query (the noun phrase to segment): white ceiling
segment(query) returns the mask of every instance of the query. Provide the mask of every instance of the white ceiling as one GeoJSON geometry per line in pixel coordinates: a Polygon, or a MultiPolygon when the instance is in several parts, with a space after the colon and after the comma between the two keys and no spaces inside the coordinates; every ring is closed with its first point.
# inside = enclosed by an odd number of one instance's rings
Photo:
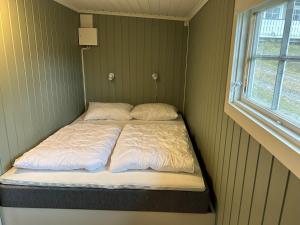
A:
{"type": "Polygon", "coordinates": [[[209,0],[53,0],[59,3],[80,13],[108,14],[110,15],[133,16],[138,17],[155,18],[187,21],[191,19],[205,4],[209,0]]]}

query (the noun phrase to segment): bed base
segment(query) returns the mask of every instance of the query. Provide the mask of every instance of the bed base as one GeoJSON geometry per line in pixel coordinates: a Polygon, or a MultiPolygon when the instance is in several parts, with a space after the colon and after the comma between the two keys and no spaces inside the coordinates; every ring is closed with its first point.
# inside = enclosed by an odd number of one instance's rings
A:
{"type": "Polygon", "coordinates": [[[43,187],[33,186],[11,185],[0,184],[0,206],[5,207],[28,208],[42,208],[65,209],[109,210],[122,211],[139,211],[162,212],[191,213],[205,213],[210,212],[210,198],[208,189],[203,192],[183,191],[161,190],[129,189],[113,189],[91,188],[69,187],[43,187]]]}
{"type": "Polygon", "coordinates": [[[126,211],[91,210],[73,209],[57,209],[25,208],[1,207],[1,211],[2,225],[84,225],[155,225],[215,225],[215,215],[213,212],[200,214],[201,213],[181,213],[159,212],[126,211]]]}

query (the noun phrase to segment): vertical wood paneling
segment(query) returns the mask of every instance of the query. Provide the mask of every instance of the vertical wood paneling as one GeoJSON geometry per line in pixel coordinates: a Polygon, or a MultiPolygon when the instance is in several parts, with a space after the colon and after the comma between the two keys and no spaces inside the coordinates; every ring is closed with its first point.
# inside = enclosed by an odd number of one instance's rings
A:
{"type": "MultiPolygon", "coordinates": [[[[219,221],[223,221],[226,208],[225,206],[227,198],[232,198],[232,195],[227,194],[232,188],[233,184],[233,180],[229,178],[234,178],[235,176],[234,175],[229,177],[228,175],[231,174],[235,174],[231,172],[235,169],[235,168],[240,140],[240,135],[241,131],[239,127],[234,123],[233,131],[232,132],[228,132],[229,136],[228,140],[226,142],[226,146],[224,160],[224,165],[222,171],[222,177],[221,175],[222,182],[219,183],[224,183],[226,184],[225,189],[220,190],[220,201],[218,219],[219,221]]],[[[222,188],[221,186],[220,189],[222,188]]]]}
{"type": "MultiPolygon", "coordinates": [[[[9,162],[10,160],[10,154],[9,150],[7,132],[6,130],[5,115],[2,91],[3,92],[4,90],[2,89],[2,85],[0,85],[0,143],[2,143],[3,147],[1,151],[0,164],[1,174],[5,169],[4,161],[5,162],[9,162]]],[[[0,10],[0,52],[4,52],[4,48],[3,44],[4,40],[3,39],[2,14],[0,10]]],[[[5,56],[4,54],[0,54],[0,69],[1,67],[3,71],[6,66],[5,63],[5,56]]],[[[0,74],[1,82],[4,82],[4,76],[0,74]]]]}
{"type": "MultiPolygon", "coordinates": [[[[1,73],[0,72],[1,78],[1,84],[0,82],[2,93],[2,101],[4,114],[5,122],[6,133],[9,145],[9,153],[10,155],[14,154],[15,149],[19,149],[19,143],[17,133],[16,125],[14,120],[15,114],[13,107],[14,107],[14,103],[14,99],[18,99],[13,92],[10,77],[14,75],[12,75],[9,69],[9,55],[7,55],[7,50],[9,46],[6,45],[6,41],[5,37],[11,36],[11,32],[9,20],[9,13],[7,1],[0,1],[1,25],[1,36],[0,34],[1,42],[1,73]]],[[[7,164],[10,162],[4,162],[3,160],[2,164],[7,164]]]]}
{"type": "Polygon", "coordinates": [[[235,176],[234,186],[230,209],[228,212],[228,214],[224,215],[224,224],[228,224],[229,225],[233,224],[237,224],[238,219],[241,205],[241,200],[243,192],[243,186],[245,178],[246,164],[248,157],[248,151],[249,143],[250,139],[248,134],[243,130],[242,129],[238,159],[236,167],[236,170],[235,174],[231,174],[228,176],[232,175],[235,176]]]}
{"type": "Polygon", "coordinates": [[[126,102],[136,104],[155,101],[155,84],[150,75],[155,72],[159,73],[158,88],[158,101],[176,105],[181,111],[182,107],[184,80],[184,72],[185,68],[184,59],[186,52],[186,29],[182,22],[139,18],[98,15],[94,15],[94,26],[98,28],[99,38],[99,46],[93,48],[85,52],[86,83],[87,91],[87,101],[126,102]],[[115,73],[116,79],[110,83],[107,78],[109,72],[115,73]]]}
{"type": "Polygon", "coordinates": [[[252,200],[250,215],[249,222],[248,224],[251,225],[262,224],[264,212],[265,212],[265,208],[267,196],[267,191],[268,191],[271,174],[270,174],[272,166],[273,161],[273,157],[272,156],[269,152],[262,148],[260,152],[260,155],[257,168],[257,173],[255,183],[252,200]]]}
{"type": "MultiPolygon", "coordinates": [[[[22,107],[24,110],[24,117],[26,132],[28,138],[27,147],[29,147],[28,144],[32,143],[33,138],[34,134],[33,123],[33,119],[35,115],[33,112],[34,106],[35,96],[31,90],[33,89],[32,84],[32,80],[30,76],[31,71],[32,71],[29,63],[30,57],[28,53],[27,30],[27,26],[21,26],[22,21],[26,21],[26,15],[24,3],[23,1],[18,1],[14,7],[17,11],[15,17],[18,18],[18,22],[16,22],[19,29],[19,35],[17,32],[15,35],[21,42],[19,48],[18,46],[18,51],[17,55],[23,59],[19,61],[20,72],[20,76],[23,81],[19,86],[21,87],[21,93],[24,93],[22,103],[22,107]]],[[[17,29],[14,30],[18,31],[17,29]]]]}
{"type": "MultiPolygon", "coordinates": [[[[22,42],[21,42],[17,9],[17,5],[15,1],[10,1],[8,5],[9,15],[10,25],[15,24],[16,28],[11,30],[9,37],[12,41],[6,45],[10,50],[7,51],[8,60],[12,63],[8,65],[11,72],[12,77],[10,77],[12,84],[14,94],[15,93],[14,97],[16,98],[18,106],[14,108],[19,112],[15,112],[16,118],[15,116],[15,121],[17,129],[17,133],[20,146],[28,147],[26,139],[28,136],[28,132],[24,129],[28,126],[27,121],[31,121],[27,113],[26,115],[26,107],[24,103],[26,102],[26,89],[25,91],[26,86],[24,81],[24,77],[26,77],[24,68],[23,63],[21,47],[22,42]]],[[[13,152],[16,154],[19,152],[13,152]]]]}
{"type": "Polygon", "coordinates": [[[186,96],[185,116],[192,135],[201,153],[212,181],[216,197],[217,225],[261,225],[298,224],[300,220],[299,215],[300,200],[299,199],[300,181],[277,160],[262,146],[237,124],[224,114],[224,104],[228,62],[234,2],[233,0],[210,0],[191,22],[188,69],[188,82],[186,96]]]}
{"type": "MultiPolygon", "coordinates": [[[[144,52],[146,51],[145,48],[145,19],[141,19],[143,20],[136,20],[136,29],[141,31],[139,32],[137,32],[136,41],[137,39],[136,50],[136,59],[135,63],[137,76],[136,77],[137,80],[136,85],[136,90],[137,96],[139,93],[143,93],[144,95],[143,87],[144,86],[140,84],[144,84],[144,76],[140,76],[139,74],[143,74],[144,70],[143,67],[145,60],[145,56],[144,52]],[[139,60],[140,58],[140,62],[139,60]]],[[[142,100],[143,102],[145,98],[143,94],[142,100]]],[[[137,98],[136,101],[138,101],[137,98]]]]}
{"type": "MultiPolygon", "coordinates": [[[[129,36],[129,40],[128,46],[130,46],[129,51],[128,58],[129,56],[129,73],[130,87],[130,91],[129,95],[133,102],[137,102],[137,92],[136,94],[137,86],[137,77],[136,66],[135,66],[137,62],[137,45],[136,47],[137,39],[137,35],[136,18],[129,18],[129,25],[128,23],[129,28],[128,30],[129,36]]],[[[112,57],[109,61],[110,64],[112,64],[112,57]]],[[[110,70],[113,70],[113,67],[110,67],[110,70]]],[[[112,101],[115,101],[114,97],[112,101]]]]}
{"type": "MultiPolygon", "coordinates": [[[[155,65],[156,59],[156,57],[152,59],[152,56],[157,49],[156,48],[152,48],[152,42],[156,42],[155,41],[158,36],[158,32],[156,31],[156,27],[157,27],[153,19],[151,22],[145,23],[144,24],[144,54],[144,58],[142,62],[143,72],[142,70],[143,75],[148,73],[148,71],[152,71],[156,70],[157,65],[155,65]],[[150,62],[151,63],[146,63],[146,62],[150,62]]],[[[143,101],[146,102],[154,101],[152,91],[154,87],[154,85],[149,76],[143,76],[143,93],[142,91],[143,97],[143,101]],[[148,86],[149,88],[144,88],[148,86]]]]}
{"type": "Polygon", "coordinates": [[[238,224],[247,224],[249,219],[251,208],[251,203],[252,203],[254,187],[256,179],[257,173],[257,166],[260,154],[260,147],[258,143],[252,138],[250,140],[248,154],[248,158],[246,164],[246,170],[245,174],[243,187],[242,192],[241,204],[240,209],[238,220],[238,224]]]}
{"type": "Polygon", "coordinates": [[[288,182],[285,199],[283,206],[283,209],[280,222],[280,225],[284,225],[299,224],[300,218],[299,208],[300,200],[300,180],[293,174],[291,174],[288,182]]]}
{"type": "Polygon", "coordinates": [[[274,159],[274,162],[272,168],[271,177],[266,203],[265,211],[262,225],[277,224],[279,224],[280,219],[283,206],[283,205],[285,194],[289,173],[288,169],[283,166],[277,159],[274,159]]]}
{"type": "Polygon", "coordinates": [[[4,112],[2,101],[2,92],[0,88],[0,138],[1,148],[0,167],[0,173],[2,174],[7,168],[7,162],[10,162],[10,155],[8,141],[7,137],[5,121],[4,112]]]}
{"type": "Polygon", "coordinates": [[[68,123],[81,113],[83,109],[82,84],[79,47],[77,41],[77,29],[79,25],[79,15],[72,11],[50,0],[41,1],[37,0],[0,0],[0,7],[0,104],[0,132],[1,148],[0,153],[1,173],[5,171],[16,157],[36,144],[59,128],[68,123]]]}
{"type": "MultiPolygon", "coordinates": [[[[233,134],[233,128],[234,122],[230,119],[228,119],[227,122],[227,129],[223,129],[225,132],[224,136],[226,135],[225,143],[223,144],[222,142],[222,146],[224,146],[220,151],[218,159],[219,161],[217,169],[217,173],[216,180],[220,181],[216,183],[222,184],[221,183],[221,181],[227,177],[225,174],[225,172],[228,167],[229,162],[231,145],[233,134]]],[[[217,196],[221,196],[221,193],[225,190],[221,189],[221,185],[217,185],[215,191],[216,189],[216,194],[217,196]]]]}

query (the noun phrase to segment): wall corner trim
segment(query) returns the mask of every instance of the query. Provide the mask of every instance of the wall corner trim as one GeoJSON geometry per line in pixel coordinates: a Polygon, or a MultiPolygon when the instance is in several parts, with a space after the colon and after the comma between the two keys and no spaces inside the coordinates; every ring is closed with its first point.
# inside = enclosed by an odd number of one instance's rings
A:
{"type": "Polygon", "coordinates": [[[193,8],[189,14],[189,16],[187,18],[188,21],[192,19],[200,10],[208,1],[209,0],[200,0],[197,5],[193,8]]]}
{"type": "Polygon", "coordinates": [[[54,0],[55,2],[59,4],[72,10],[78,13],[79,13],[79,9],[78,9],[70,4],[68,3],[57,0],[54,0]]]}

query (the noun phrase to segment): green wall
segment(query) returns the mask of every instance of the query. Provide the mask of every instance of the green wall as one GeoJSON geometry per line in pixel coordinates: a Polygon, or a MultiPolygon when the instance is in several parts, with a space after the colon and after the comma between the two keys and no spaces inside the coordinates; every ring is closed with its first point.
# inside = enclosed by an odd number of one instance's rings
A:
{"type": "Polygon", "coordinates": [[[1,18],[0,23],[0,144],[0,163],[1,173],[5,171],[15,157],[32,147],[59,128],[68,123],[83,111],[83,97],[80,52],[78,41],[77,29],[79,25],[79,15],[51,0],[0,0],[0,7],[1,18]]]}
{"type": "Polygon", "coordinates": [[[151,77],[152,72],[157,72],[160,78],[158,82],[158,101],[169,103],[175,105],[180,109],[182,108],[186,47],[186,37],[187,31],[182,22],[152,19],[98,15],[94,15],[94,26],[98,28],[99,46],[93,48],[85,52],[86,83],[87,93],[87,101],[124,102],[135,104],[155,101],[155,83],[151,77]],[[112,82],[107,81],[107,76],[109,72],[115,73],[116,79],[112,82]]]}
{"type": "Polygon", "coordinates": [[[234,0],[210,0],[191,22],[190,35],[189,56],[185,114],[191,132],[200,150],[213,183],[217,200],[216,204],[217,210],[217,225],[290,225],[299,224],[300,218],[300,180],[285,167],[238,125],[224,113],[225,90],[229,57],[230,39],[234,4],[234,0]]]}

